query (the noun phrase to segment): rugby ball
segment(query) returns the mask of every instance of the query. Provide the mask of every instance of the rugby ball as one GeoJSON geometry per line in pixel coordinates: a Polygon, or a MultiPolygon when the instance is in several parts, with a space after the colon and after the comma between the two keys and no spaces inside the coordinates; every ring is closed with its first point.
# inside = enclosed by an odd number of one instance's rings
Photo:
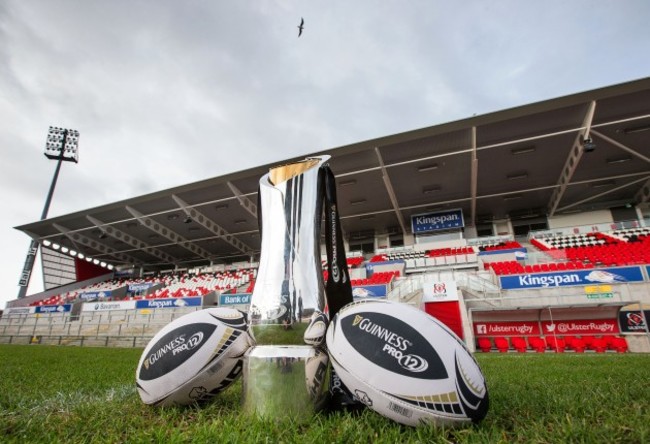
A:
{"type": "Polygon", "coordinates": [[[240,375],[243,365],[243,355],[253,343],[247,331],[247,319],[243,313],[235,309],[218,307],[196,311],[182,316],[163,327],[152,339],[146,347],[139,361],[136,372],[136,385],[140,397],[145,404],[160,406],[183,405],[207,402],[237,379],[240,375]]]}
{"type": "Polygon", "coordinates": [[[360,300],[344,306],[333,318],[328,328],[326,342],[333,367],[343,383],[357,399],[376,412],[404,425],[415,426],[425,423],[449,427],[478,422],[485,417],[488,409],[488,391],[484,377],[476,361],[460,339],[439,321],[422,311],[408,305],[384,300],[360,300]]]}
{"type": "Polygon", "coordinates": [[[303,337],[305,344],[315,346],[319,346],[323,344],[325,340],[325,336],[328,322],[328,318],[326,314],[318,311],[315,311],[312,315],[310,322],[305,330],[303,337]]]}

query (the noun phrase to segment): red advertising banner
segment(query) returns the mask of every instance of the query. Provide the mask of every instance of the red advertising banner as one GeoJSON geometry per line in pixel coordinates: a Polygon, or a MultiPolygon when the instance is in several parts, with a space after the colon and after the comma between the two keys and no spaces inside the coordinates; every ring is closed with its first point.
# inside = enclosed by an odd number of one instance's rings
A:
{"type": "Polygon", "coordinates": [[[542,321],[542,329],[544,335],[596,335],[619,334],[619,329],[617,319],[599,319],[597,320],[576,320],[568,321],[564,320],[560,321],[542,321]]]}
{"type": "Polygon", "coordinates": [[[539,324],[535,321],[513,321],[505,322],[474,322],[474,332],[476,336],[517,336],[540,335],[539,324]]]}

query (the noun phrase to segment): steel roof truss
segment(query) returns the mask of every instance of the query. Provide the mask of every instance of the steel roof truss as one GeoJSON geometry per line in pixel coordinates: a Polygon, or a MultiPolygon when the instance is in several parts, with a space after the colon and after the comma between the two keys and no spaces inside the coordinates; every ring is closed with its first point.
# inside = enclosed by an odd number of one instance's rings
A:
{"type": "Polygon", "coordinates": [[[172,194],[173,199],[184,212],[188,216],[194,221],[226,242],[240,251],[247,254],[251,254],[252,252],[251,248],[242,242],[232,234],[227,231],[208,217],[195,208],[193,208],[187,203],[177,196],[172,194]]]}
{"type": "Polygon", "coordinates": [[[643,160],[648,163],[650,163],[650,158],[647,157],[640,153],[609,137],[595,130],[592,130],[591,133],[611,144],[643,160]]]}
{"type": "Polygon", "coordinates": [[[116,257],[125,263],[139,265],[141,261],[129,255],[117,251],[88,237],[77,232],[74,232],[59,224],[53,223],[52,226],[68,238],[75,244],[80,244],[93,249],[103,254],[116,257]]]}
{"type": "Polygon", "coordinates": [[[640,204],[642,203],[646,203],[650,202],[650,177],[644,184],[640,190],[636,193],[635,197],[635,201],[640,204]]]}
{"type": "Polygon", "coordinates": [[[577,167],[584,152],[583,140],[588,138],[596,106],[596,101],[591,101],[586,114],[581,128],[576,136],[568,157],[564,166],[558,182],[559,187],[554,190],[549,203],[548,210],[548,216],[552,217],[556,211],[567,187],[577,167]]]}
{"type": "Polygon", "coordinates": [[[591,201],[606,195],[620,190],[630,186],[641,182],[646,180],[646,177],[645,177],[622,185],[590,197],[573,203],[557,209],[557,211],[563,211],[584,203],[591,201]]]}
{"type": "Polygon", "coordinates": [[[168,263],[174,263],[178,261],[178,259],[140,240],[139,240],[117,228],[106,224],[103,222],[91,216],[87,215],[86,218],[104,233],[109,236],[127,244],[135,248],[146,252],[151,255],[168,263]]]}
{"type": "Polygon", "coordinates": [[[166,227],[161,226],[158,222],[127,205],[125,208],[146,228],[161,236],[166,238],[200,257],[209,260],[213,254],[196,245],[179,234],[166,227]]]}
{"type": "Polygon", "coordinates": [[[228,181],[227,184],[244,209],[248,212],[257,220],[257,205],[253,203],[230,181],[228,181]]]}
{"type": "Polygon", "coordinates": [[[477,146],[477,139],[476,126],[471,127],[471,180],[470,185],[471,201],[470,222],[470,226],[475,226],[476,210],[476,205],[478,185],[478,169],[477,146]]]}
{"type": "Polygon", "coordinates": [[[379,148],[375,146],[375,152],[379,161],[382,173],[382,178],[398,221],[402,230],[403,235],[409,233],[407,232],[404,220],[398,204],[396,196],[389,177],[384,164],[379,148]]]}

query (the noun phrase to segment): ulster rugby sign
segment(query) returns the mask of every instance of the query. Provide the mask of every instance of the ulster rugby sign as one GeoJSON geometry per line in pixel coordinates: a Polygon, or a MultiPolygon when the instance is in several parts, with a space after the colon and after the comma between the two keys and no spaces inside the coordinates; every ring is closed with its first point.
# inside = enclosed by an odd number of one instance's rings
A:
{"type": "Polygon", "coordinates": [[[539,324],[535,321],[505,321],[501,322],[475,322],[474,326],[475,336],[515,336],[538,335],[540,334],[539,324]]]}

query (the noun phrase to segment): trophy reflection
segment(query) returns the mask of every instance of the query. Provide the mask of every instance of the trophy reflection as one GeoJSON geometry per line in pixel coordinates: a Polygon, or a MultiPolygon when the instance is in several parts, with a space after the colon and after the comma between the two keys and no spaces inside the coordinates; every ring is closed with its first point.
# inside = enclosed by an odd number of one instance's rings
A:
{"type": "Polygon", "coordinates": [[[243,407],[245,412],[267,417],[289,417],[295,419],[306,419],[323,407],[327,400],[326,376],[329,362],[327,355],[319,346],[324,340],[328,320],[323,313],[326,304],[321,261],[320,240],[323,205],[323,175],[321,169],[330,156],[320,156],[272,169],[260,179],[258,212],[261,235],[261,253],[259,267],[249,312],[250,332],[257,344],[247,352],[244,361],[243,407]]]}

